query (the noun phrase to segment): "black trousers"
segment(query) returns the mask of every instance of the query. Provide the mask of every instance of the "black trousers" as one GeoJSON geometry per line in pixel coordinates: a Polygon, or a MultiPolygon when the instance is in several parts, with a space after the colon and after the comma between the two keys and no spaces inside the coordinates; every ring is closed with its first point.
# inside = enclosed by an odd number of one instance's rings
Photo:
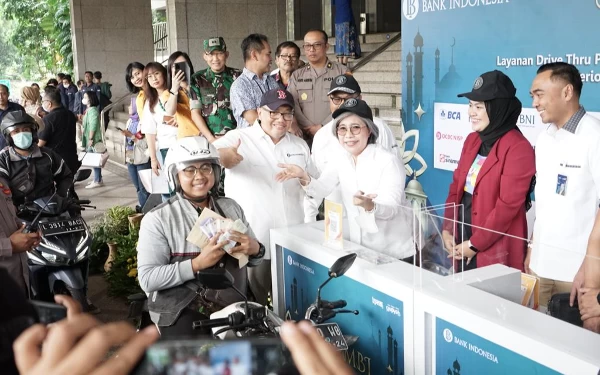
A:
{"type": "Polygon", "coordinates": [[[210,329],[206,330],[202,329],[193,330],[193,322],[199,320],[210,319],[207,316],[190,308],[185,308],[173,326],[159,327],[159,329],[161,336],[161,340],[170,340],[180,338],[187,338],[185,337],[198,338],[203,337],[212,338],[212,333],[210,329]]]}

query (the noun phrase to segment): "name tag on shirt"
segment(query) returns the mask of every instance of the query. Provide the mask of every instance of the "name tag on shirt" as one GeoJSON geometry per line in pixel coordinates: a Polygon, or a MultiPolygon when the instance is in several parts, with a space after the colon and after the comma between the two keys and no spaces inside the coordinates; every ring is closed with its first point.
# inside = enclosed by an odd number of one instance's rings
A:
{"type": "Polygon", "coordinates": [[[559,174],[558,174],[557,178],[556,193],[557,194],[564,196],[566,195],[567,180],[568,180],[567,176],[559,174]]]}

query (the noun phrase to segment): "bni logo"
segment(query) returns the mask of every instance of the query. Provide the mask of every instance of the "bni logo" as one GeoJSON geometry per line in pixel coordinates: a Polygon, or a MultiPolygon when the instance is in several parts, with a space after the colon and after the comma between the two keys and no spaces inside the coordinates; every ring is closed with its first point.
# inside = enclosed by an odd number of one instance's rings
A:
{"type": "Polygon", "coordinates": [[[289,265],[292,265],[293,264],[293,260],[291,256],[292,255],[288,255],[287,260],[289,265]]]}
{"type": "Polygon", "coordinates": [[[403,0],[403,3],[402,8],[404,16],[409,20],[413,20],[418,14],[419,10],[419,0],[403,0]]]}
{"type": "Polygon", "coordinates": [[[449,343],[452,342],[453,338],[453,335],[450,329],[446,328],[445,330],[444,328],[443,334],[445,341],[449,343]]]}

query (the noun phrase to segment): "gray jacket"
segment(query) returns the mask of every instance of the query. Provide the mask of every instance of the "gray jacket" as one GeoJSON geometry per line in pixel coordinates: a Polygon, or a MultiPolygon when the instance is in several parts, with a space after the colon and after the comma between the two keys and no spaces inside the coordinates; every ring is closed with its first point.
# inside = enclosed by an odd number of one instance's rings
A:
{"type": "MultiPolygon", "coordinates": [[[[142,220],[137,248],[138,256],[138,275],[141,288],[149,295],[148,305],[152,319],[158,326],[169,326],[175,323],[182,311],[199,295],[207,301],[224,306],[242,299],[231,289],[219,291],[205,289],[194,277],[191,260],[200,254],[201,249],[185,240],[199,216],[193,205],[178,192],[174,197],[150,211],[142,220]]],[[[227,198],[219,198],[215,200],[211,199],[209,207],[223,216],[234,220],[239,219],[249,228],[247,234],[253,238],[255,237],[245,217],[242,209],[234,200],[227,198]]],[[[247,291],[247,267],[238,268],[238,260],[226,254],[215,266],[225,268],[233,275],[236,287],[242,291],[247,291]]],[[[250,258],[248,266],[256,266],[262,262],[262,258],[250,258]]]]}

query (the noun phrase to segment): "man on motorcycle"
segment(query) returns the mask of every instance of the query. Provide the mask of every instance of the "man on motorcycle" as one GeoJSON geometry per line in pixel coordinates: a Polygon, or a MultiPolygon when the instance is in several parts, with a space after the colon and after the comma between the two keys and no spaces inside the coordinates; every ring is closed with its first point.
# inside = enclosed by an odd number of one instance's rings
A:
{"type": "Polygon", "coordinates": [[[23,111],[14,111],[8,113],[3,119],[0,125],[0,131],[6,139],[9,146],[0,151],[0,176],[7,180],[13,195],[13,202],[18,209],[21,204],[43,197],[52,195],[56,189],[58,195],[65,197],[73,179],[72,173],[60,156],[50,149],[37,146],[38,140],[37,134],[38,126],[35,120],[23,111]]]}
{"type": "MultiPolygon", "coordinates": [[[[249,255],[249,268],[261,264],[265,251],[264,246],[256,240],[242,209],[234,200],[218,196],[221,169],[217,150],[204,137],[184,137],[170,148],[164,163],[170,186],[177,194],[151,211],[142,220],[138,244],[138,273],[140,285],[148,295],[148,306],[151,318],[158,327],[163,337],[192,333],[192,321],[207,319],[209,314],[241,299],[232,289],[218,291],[207,289],[195,279],[195,274],[200,270],[218,267],[227,269],[234,276],[234,285],[243,292],[248,291],[246,266],[239,268],[238,260],[222,250],[226,242],[217,243],[219,236],[215,236],[201,249],[186,240],[200,213],[207,208],[226,218],[234,220],[239,219],[249,228],[246,234],[233,231],[230,239],[238,243],[229,252],[249,255]]],[[[195,332],[202,335],[207,332],[195,332]]]]}

